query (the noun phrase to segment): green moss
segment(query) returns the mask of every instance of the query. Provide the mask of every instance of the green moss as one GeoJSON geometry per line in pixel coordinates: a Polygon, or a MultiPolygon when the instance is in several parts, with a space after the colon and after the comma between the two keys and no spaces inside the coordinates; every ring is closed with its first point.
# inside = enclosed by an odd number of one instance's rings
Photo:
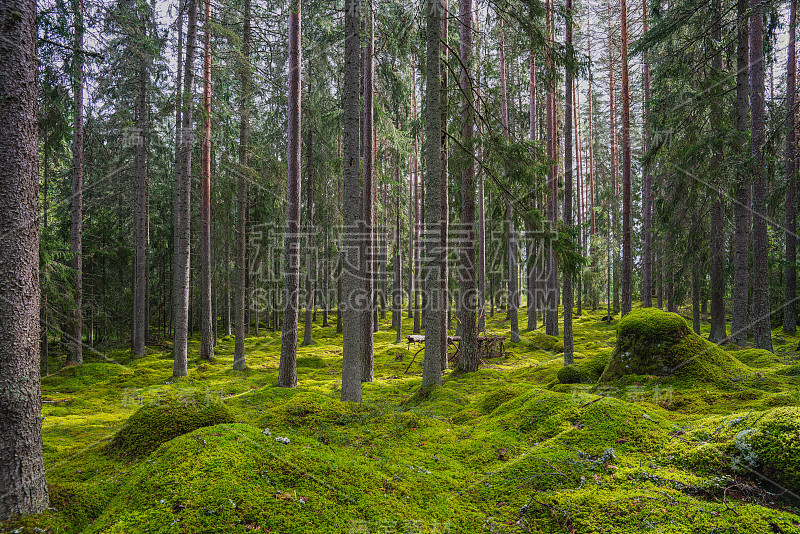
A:
{"type": "Polygon", "coordinates": [[[782,362],[780,358],[775,354],[766,350],[760,349],[752,349],[735,350],[731,353],[736,359],[752,368],[764,368],[773,366],[782,362]]]}
{"type": "Polygon", "coordinates": [[[557,374],[558,381],[563,384],[575,384],[581,382],[581,374],[579,370],[573,365],[568,365],[570,366],[565,366],[560,369],[557,374]]]}
{"type": "Polygon", "coordinates": [[[757,431],[753,433],[750,442],[755,456],[765,475],[774,479],[781,484],[796,492],[800,491],[800,408],[794,406],[777,408],[766,413],[759,423],[757,431]]]}
{"type": "Polygon", "coordinates": [[[612,352],[610,349],[603,349],[581,358],[576,355],[576,362],[575,366],[580,373],[583,382],[597,382],[605,369],[607,365],[612,352]]]}
{"type": "MultiPolygon", "coordinates": [[[[775,344],[779,362],[755,371],[735,359],[738,349],[727,352],[729,360],[713,357],[689,373],[672,376],[624,375],[613,382],[598,383],[617,341],[617,323],[602,323],[603,310],[586,310],[574,323],[575,365],[583,383],[563,384],[556,379],[564,358],[556,353],[562,340],[539,332],[522,332],[522,343],[507,346],[506,358],[490,360],[476,373],[444,372],[442,385],[420,398],[421,355],[406,374],[410,356],[405,343],[396,344],[388,320],[374,336],[375,381],[362,384],[364,403],[340,403],[341,337],[331,328],[314,327],[317,346],[298,348],[298,388],[276,388],[281,334],[265,331],[246,340],[247,373],[232,372],[234,338],[220,340],[213,363],[198,360],[199,338],[190,339],[190,376],[174,382],[168,351],[154,350],[142,359],[132,359],[128,347],[106,353],[128,367],[102,364],[59,372],[44,380],[43,432],[46,466],[56,509],[1,527],[0,531],[80,533],[85,532],[225,532],[336,533],[356,531],[391,532],[420,531],[459,532],[718,532],[765,533],[798,531],[800,517],[790,509],[776,509],[769,496],[733,468],[736,435],[743,430],[754,429],[745,441],[760,463],[755,469],[764,474],[776,463],[793,465],[793,430],[774,431],[774,421],[797,418],[793,407],[800,405],[800,379],[790,366],[796,341],[775,344]],[[222,398],[239,423],[203,427],[164,443],[148,456],[132,459],[106,455],[106,444],[143,402],[195,395],[198,389],[208,391],[215,402],[222,398]],[[277,436],[291,439],[288,445],[274,441],[277,436]]],[[[676,358],[708,347],[690,335],[670,339],[675,325],[655,329],[655,336],[676,358]]],[[[503,313],[486,319],[491,332],[508,332],[503,313]]],[[[770,471],[768,476],[777,482],[797,474],[770,471]]],[[[649,327],[621,321],[620,328],[629,332],[649,327]]],[[[411,333],[413,321],[403,318],[403,333],[411,333]]]]}
{"type": "Polygon", "coordinates": [[[684,319],[677,314],[664,312],[657,309],[640,309],[630,313],[619,322],[617,344],[601,377],[600,382],[616,381],[628,375],[679,376],[702,382],[725,384],[749,374],[749,370],[727,352],[690,331],[684,319]]]}
{"type": "Polygon", "coordinates": [[[120,458],[140,458],[146,456],[163,443],[199,428],[227,422],[234,422],[235,418],[232,411],[213,398],[207,398],[199,394],[178,398],[160,399],[156,402],[143,406],[132,415],[115,435],[108,446],[108,454],[120,458]]]}

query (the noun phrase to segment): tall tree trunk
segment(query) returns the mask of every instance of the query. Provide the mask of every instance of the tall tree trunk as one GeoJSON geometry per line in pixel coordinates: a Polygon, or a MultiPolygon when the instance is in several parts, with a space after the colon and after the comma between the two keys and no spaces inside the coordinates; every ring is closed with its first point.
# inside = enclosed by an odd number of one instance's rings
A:
{"type": "MultiPolygon", "coordinates": [[[[47,282],[46,276],[43,284],[41,282],[40,293],[40,304],[41,308],[40,312],[41,358],[44,362],[44,371],[45,375],[50,375],[49,356],[48,327],[49,322],[48,313],[48,300],[45,285],[47,282]]],[[[45,143],[43,147],[44,157],[43,185],[42,194],[43,203],[42,210],[42,232],[41,241],[47,243],[49,231],[48,213],[49,209],[49,202],[48,198],[49,190],[49,176],[50,172],[49,161],[49,151],[45,143]]]]}
{"type": "MultiPolygon", "coordinates": [[[[330,308],[329,289],[330,274],[329,243],[330,235],[329,237],[330,221],[328,220],[324,230],[324,245],[323,252],[324,256],[323,261],[323,281],[322,285],[323,305],[323,309],[322,328],[329,328],[329,312],[330,308]]],[[[327,214],[325,219],[328,219],[327,214]]]]}
{"type": "MultiPolygon", "coordinates": [[[[479,144],[476,150],[476,154],[479,165],[477,170],[478,192],[477,204],[478,248],[477,271],[478,283],[478,319],[477,333],[486,331],[486,221],[486,201],[485,178],[482,166],[483,158],[482,146],[479,144]]],[[[479,36],[475,39],[476,57],[476,72],[475,76],[477,84],[476,90],[477,100],[477,113],[480,118],[481,112],[481,47],[479,24],[479,14],[475,12],[475,33],[479,36]]],[[[478,120],[478,139],[482,138],[482,122],[478,120]]],[[[456,326],[460,327],[461,323],[456,326]]]]}
{"type": "Polygon", "coordinates": [[[425,143],[426,161],[425,186],[425,212],[426,224],[424,228],[425,244],[424,280],[425,296],[424,300],[425,310],[424,317],[426,339],[421,387],[423,391],[430,386],[441,384],[442,359],[446,359],[447,353],[446,337],[444,344],[441,334],[444,323],[443,316],[445,312],[444,306],[443,277],[446,259],[443,253],[441,234],[445,223],[442,219],[441,170],[442,149],[441,82],[441,65],[440,42],[442,36],[441,17],[442,0],[427,0],[427,62],[425,104],[426,108],[425,125],[425,143]]]}
{"type": "Polygon", "coordinates": [[[399,175],[399,152],[395,149],[394,160],[394,174],[395,184],[394,188],[395,204],[395,231],[393,249],[394,250],[392,263],[393,267],[392,317],[392,325],[396,332],[396,336],[395,343],[400,343],[402,334],[402,286],[401,257],[400,252],[401,248],[400,225],[400,199],[401,193],[399,175]]]}
{"type": "MultiPolygon", "coordinates": [[[[415,249],[415,237],[416,219],[415,208],[417,201],[416,190],[415,186],[416,182],[416,147],[417,137],[415,132],[412,143],[414,148],[409,157],[409,207],[408,218],[409,222],[408,261],[408,318],[414,319],[414,301],[416,293],[415,268],[414,262],[416,256],[415,249]]],[[[412,61],[411,72],[412,81],[411,102],[411,107],[412,121],[416,123],[416,70],[412,61]]],[[[415,325],[414,333],[419,333],[415,325]]]]}
{"type": "Polygon", "coordinates": [[[205,0],[204,53],[204,94],[203,133],[201,158],[202,176],[201,233],[201,338],[200,355],[201,359],[210,360],[214,355],[214,338],[212,305],[211,272],[211,192],[210,188],[211,174],[211,32],[210,22],[211,14],[210,0],[205,0]]]}
{"type": "Polygon", "coordinates": [[[632,189],[630,121],[629,84],[628,59],[627,48],[628,44],[627,33],[627,0],[621,0],[621,26],[622,98],[622,171],[623,205],[622,209],[623,229],[622,264],[622,296],[621,311],[623,316],[630,312],[632,307],[633,261],[632,230],[632,189]]]}
{"type": "MultiPolygon", "coordinates": [[[[652,215],[653,211],[652,204],[652,179],[649,164],[643,168],[643,185],[642,198],[643,220],[642,235],[643,239],[642,262],[642,282],[641,298],[643,307],[652,307],[652,294],[653,290],[652,275],[652,265],[653,261],[652,248],[652,215]]],[[[643,111],[643,154],[647,151],[649,139],[648,131],[649,121],[650,81],[650,70],[648,52],[643,51],[643,90],[644,94],[643,111]]],[[[648,7],[647,0],[642,0],[643,36],[648,33],[648,7]]]]}
{"type": "Polygon", "coordinates": [[[3,44],[0,48],[0,144],[0,182],[4,191],[0,198],[0,234],[7,236],[0,251],[0,278],[3,282],[3,292],[0,301],[0,340],[3,350],[0,360],[0,494],[0,521],[16,516],[40,513],[47,509],[49,501],[42,451],[39,328],[40,313],[38,204],[37,77],[36,42],[36,3],[31,0],[12,0],[0,3],[0,18],[3,28],[3,44]]]}
{"type": "MultiPolygon", "coordinates": [[[[609,221],[612,231],[612,253],[610,266],[612,277],[611,291],[613,296],[613,313],[620,312],[620,276],[619,261],[617,252],[618,226],[618,216],[617,212],[619,188],[617,174],[619,169],[617,151],[616,95],[616,83],[614,69],[613,38],[612,29],[609,27],[608,38],[609,72],[610,130],[611,141],[610,146],[611,178],[613,194],[610,204],[609,221]]],[[[608,3],[608,15],[611,16],[611,4],[608,3]]]]}
{"type": "MultiPolygon", "coordinates": [[[[576,164],[577,174],[577,188],[576,203],[578,234],[578,248],[581,252],[581,255],[585,254],[585,243],[584,212],[585,205],[583,173],[582,146],[580,114],[580,94],[577,88],[578,83],[574,81],[572,90],[573,92],[573,114],[575,133],[575,151],[577,160],[576,164]]],[[[582,276],[582,267],[579,266],[576,275],[576,316],[582,316],[583,297],[582,276]]]]}
{"type": "MultiPolygon", "coordinates": [[[[535,331],[537,327],[537,305],[538,281],[540,274],[538,271],[537,260],[534,256],[536,253],[536,244],[533,239],[529,239],[527,270],[527,331],[535,331]]],[[[538,114],[536,92],[535,54],[531,48],[530,57],[529,84],[529,137],[531,141],[537,141],[537,118],[538,114]]]]}
{"type": "Polygon", "coordinates": [[[191,278],[190,259],[190,228],[191,170],[193,109],[192,100],[194,85],[194,65],[197,35],[197,0],[187,0],[188,20],[184,72],[181,120],[181,127],[176,136],[178,159],[175,170],[174,203],[174,240],[173,253],[174,257],[173,282],[173,322],[174,326],[173,349],[174,362],[173,369],[173,377],[188,376],[187,359],[187,350],[190,307],[190,282],[191,278]]]}
{"type": "Polygon", "coordinates": [[[359,88],[360,56],[360,0],[345,0],[344,13],[345,38],[344,69],[342,98],[343,106],[343,193],[342,197],[343,213],[343,243],[340,268],[342,284],[341,309],[340,321],[343,329],[343,347],[341,401],[362,401],[361,382],[362,374],[363,328],[360,324],[360,312],[356,305],[358,293],[362,290],[358,269],[359,221],[362,216],[360,193],[359,158],[359,88]]]}
{"type": "MultiPolygon", "coordinates": [[[[147,259],[147,213],[146,138],[146,114],[147,68],[147,55],[142,48],[139,65],[138,80],[138,94],[136,112],[137,148],[135,160],[136,172],[136,205],[134,226],[135,256],[134,307],[133,349],[135,357],[144,357],[148,326],[148,321],[146,301],[148,280],[147,259]]],[[[143,13],[140,21],[141,39],[146,39],[146,20],[143,13]]]]}
{"type": "MultiPolygon", "coordinates": [[[[745,344],[747,339],[749,316],[748,306],[749,300],[749,246],[750,234],[748,220],[749,189],[750,181],[748,175],[743,169],[737,173],[736,200],[734,204],[735,222],[735,246],[733,302],[731,333],[731,341],[740,346],[745,344]]],[[[749,63],[748,0],[737,0],[737,73],[736,77],[737,111],[736,128],[743,138],[748,130],[749,114],[748,98],[749,84],[748,75],[749,63]]],[[[743,141],[737,152],[743,155],[746,151],[743,141]]]]}
{"type": "MultiPolygon", "coordinates": [[[[441,224],[440,246],[442,251],[441,278],[441,291],[440,304],[442,308],[440,333],[442,350],[441,365],[442,371],[448,368],[448,334],[449,316],[451,308],[449,290],[449,251],[448,246],[449,224],[449,195],[448,186],[449,182],[447,130],[449,105],[448,90],[447,47],[443,47],[440,68],[441,90],[441,141],[440,196],[441,224]]],[[[441,37],[446,44],[448,43],[448,0],[442,0],[441,19],[441,37]]]]}
{"type": "Polygon", "coordinates": [[[461,124],[462,142],[466,150],[464,156],[466,160],[461,179],[462,201],[462,225],[463,225],[459,274],[459,287],[458,316],[462,323],[462,339],[458,365],[460,370],[470,372],[477,371],[479,362],[477,352],[476,319],[476,296],[475,241],[475,196],[473,130],[473,90],[471,77],[472,59],[472,0],[459,0],[460,42],[461,68],[460,79],[462,103],[461,110],[461,124]]]}
{"type": "Polygon", "coordinates": [[[374,267],[374,231],[373,227],[374,209],[373,199],[375,150],[374,144],[374,11],[371,5],[367,4],[368,11],[366,18],[367,45],[364,51],[363,78],[363,97],[364,107],[362,145],[363,153],[363,177],[362,208],[363,226],[360,257],[363,268],[362,278],[365,291],[362,314],[363,341],[362,350],[362,382],[373,382],[373,309],[375,300],[374,267]]]}
{"type": "MultiPolygon", "coordinates": [[[[711,218],[711,270],[710,275],[711,295],[710,340],[718,343],[723,341],[727,336],[726,332],[724,294],[724,257],[725,251],[723,234],[724,230],[724,202],[722,193],[714,191],[711,218]]],[[[712,39],[716,46],[721,42],[721,27],[722,9],[721,0],[714,0],[714,7],[716,20],[712,27],[712,39]]],[[[722,94],[714,100],[715,111],[713,113],[718,130],[723,129],[722,121],[724,114],[720,105],[722,94]]],[[[712,64],[715,76],[722,76],[722,50],[718,49],[715,53],[712,64]]],[[[715,165],[722,164],[723,153],[719,151],[714,154],[715,165]]]]}
{"type": "MultiPolygon", "coordinates": [[[[507,225],[508,275],[508,299],[507,318],[510,323],[510,342],[515,343],[520,342],[518,319],[518,276],[517,253],[517,244],[515,240],[514,217],[513,206],[510,199],[506,199],[507,225]]],[[[505,45],[504,40],[503,21],[501,17],[500,22],[500,75],[501,97],[501,115],[503,134],[508,140],[510,133],[509,126],[508,103],[506,75],[505,45]]]]}
{"type": "MultiPolygon", "coordinates": [[[[571,67],[567,64],[565,72],[564,151],[564,206],[563,210],[564,222],[567,227],[572,227],[573,177],[573,76],[571,67]]],[[[574,301],[573,286],[573,278],[570,272],[564,273],[563,292],[564,324],[564,365],[570,365],[574,363],[573,337],[573,305],[574,301]]],[[[566,26],[566,42],[568,49],[572,47],[572,0],[566,0],[567,21],[566,26]]],[[[621,0],[623,5],[626,0],[621,0]]]]}
{"type": "Polygon", "coordinates": [[[285,288],[284,295],[284,308],[278,383],[279,387],[297,387],[296,359],[298,327],[299,291],[301,176],[301,66],[302,62],[300,45],[301,33],[301,5],[299,0],[293,0],[289,11],[289,48],[288,125],[287,186],[287,206],[285,247],[286,251],[284,273],[285,288]]]}
{"type": "Polygon", "coordinates": [[[234,306],[235,310],[235,323],[234,370],[242,371],[246,368],[245,349],[246,322],[245,315],[246,297],[245,293],[246,279],[246,217],[248,197],[248,185],[247,181],[248,165],[248,150],[250,127],[251,75],[250,53],[251,37],[251,0],[244,0],[243,18],[241,81],[240,122],[240,139],[238,159],[239,166],[237,177],[236,257],[235,262],[236,289],[234,306]]]}
{"type": "Polygon", "coordinates": [[[796,331],[796,321],[797,245],[796,233],[797,229],[797,210],[795,197],[797,188],[797,183],[795,175],[795,161],[797,157],[796,138],[796,92],[797,88],[796,79],[796,37],[797,15],[797,0],[790,0],[789,41],[787,59],[787,72],[786,103],[787,109],[785,171],[786,175],[785,218],[786,265],[785,278],[785,297],[783,323],[783,332],[792,333],[796,331]]]}
{"type": "Polygon", "coordinates": [[[308,121],[306,151],[307,168],[306,172],[307,176],[306,204],[307,216],[305,237],[307,241],[306,246],[306,255],[305,306],[303,346],[309,346],[314,344],[313,335],[313,314],[315,305],[314,290],[314,265],[312,254],[314,247],[314,228],[313,224],[314,210],[314,189],[313,148],[313,140],[312,121],[308,121]]]}
{"type": "Polygon", "coordinates": [[[765,141],[764,128],[764,57],[763,34],[763,14],[764,8],[762,0],[751,0],[750,41],[751,135],[751,151],[754,159],[753,200],[752,224],[753,228],[753,317],[754,347],[772,351],[769,302],[769,280],[768,263],[769,243],[766,222],[766,185],[764,145],[765,141]]]}
{"type": "MultiPolygon", "coordinates": [[[[558,221],[558,169],[556,161],[557,155],[557,134],[555,88],[552,81],[547,82],[547,156],[553,162],[549,167],[548,183],[549,193],[549,199],[547,203],[547,217],[550,224],[551,234],[556,232],[558,221]]],[[[549,241],[548,250],[547,279],[545,329],[548,335],[558,335],[558,260],[551,241],[549,241]]],[[[554,40],[554,31],[553,14],[554,8],[552,0],[548,0],[548,5],[546,12],[547,40],[552,44],[554,40]]],[[[550,46],[546,53],[547,72],[553,72],[554,62],[550,46]]]]}
{"type": "Polygon", "coordinates": [[[82,343],[82,301],[83,289],[82,278],[83,190],[84,171],[83,167],[84,135],[84,111],[83,107],[84,79],[84,35],[83,0],[73,0],[75,22],[74,53],[74,114],[72,160],[71,226],[70,238],[71,266],[74,272],[74,305],[67,354],[67,364],[78,365],[83,364],[82,343]]]}

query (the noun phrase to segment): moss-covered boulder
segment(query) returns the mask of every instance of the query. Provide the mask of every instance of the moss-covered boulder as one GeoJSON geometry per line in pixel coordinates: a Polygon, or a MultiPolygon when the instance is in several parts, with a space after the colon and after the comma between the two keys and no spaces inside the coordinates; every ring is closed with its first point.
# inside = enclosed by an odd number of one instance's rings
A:
{"type": "Polygon", "coordinates": [[[165,399],[143,406],[130,417],[112,439],[107,450],[110,456],[127,459],[140,458],[148,455],[162,444],[176,437],[193,431],[197,429],[222,423],[235,423],[235,418],[232,411],[215,399],[210,400],[199,394],[186,397],[165,399]]]}
{"type": "Polygon", "coordinates": [[[615,381],[630,375],[680,376],[704,382],[725,383],[747,374],[747,367],[714,344],[693,333],[683,318],[677,314],[664,312],[658,309],[645,308],[631,312],[619,321],[617,332],[617,343],[599,382],[615,381]]]}

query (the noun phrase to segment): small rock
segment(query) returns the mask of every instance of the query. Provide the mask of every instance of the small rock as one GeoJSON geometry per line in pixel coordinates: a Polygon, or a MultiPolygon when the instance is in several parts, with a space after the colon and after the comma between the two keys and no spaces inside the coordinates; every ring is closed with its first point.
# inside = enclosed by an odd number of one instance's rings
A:
{"type": "Polygon", "coordinates": [[[264,428],[266,429],[262,430],[262,434],[263,434],[266,436],[271,436],[272,434],[270,429],[268,428],[264,428]]]}
{"type": "Polygon", "coordinates": [[[275,438],[275,441],[286,445],[290,444],[290,439],[286,437],[279,436],[275,438]]]}

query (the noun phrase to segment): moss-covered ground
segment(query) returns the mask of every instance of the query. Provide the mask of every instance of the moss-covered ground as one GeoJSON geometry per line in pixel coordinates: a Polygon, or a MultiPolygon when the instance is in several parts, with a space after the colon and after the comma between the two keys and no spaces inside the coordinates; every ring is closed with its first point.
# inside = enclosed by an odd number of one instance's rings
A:
{"type": "MultiPolygon", "coordinates": [[[[615,347],[618,321],[603,323],[604,310],[586,312],[575,320],[575,366],[563,373],[562,341],[538,331],[523,333],[520,344],[507,344],[505,357],[487,360],[476,374],[445,373],[442,386],[420,397],[421,353],[406,375],[412,353],[405,343],[395,344],[389,316],[375,336],[375,382],[364,384],[362,405],[340,404],[341,340],[334,328],[314,328],[315,346],[298,348],[298,388],[276,388],[281,335],[266,331],[247,340],[247,372],[232,371],[233,337],[220,339],[214,362],[199,362],[197,338],[190,345],[190,376],[173,382],[170,350],[152,348],[145,358],[133,360],[127,350],[111,350],[80,367],[64,369],[43,379],[44,450],[52,508],[44,514],[1,525],[3,531],[70,533],[262,532],[275,534],[448,532],[452,533],[649,532],[746,533],[800,532],[796,493],[800,493],[800,371],[796,338],[775,330],[776,354],[732,347],[721,348],[734,358],[736,373],[711,381],[685,373],[678,376],[637,375],[598,382],[615,347]],[[133,438],[115,437],[134,413],[127,430],[138,421],[146,430],[133,438]],[[166,424],[170,414],[191,422],[186,426],[166,424]],[[122,439],[128,449],[116,450],[122,439]]],[[[508,332],[503,312],[489,319],[490,332],[508,332]]],[[[411,332],[412,322],[404,316],[404,335],[411,332]]]]}

